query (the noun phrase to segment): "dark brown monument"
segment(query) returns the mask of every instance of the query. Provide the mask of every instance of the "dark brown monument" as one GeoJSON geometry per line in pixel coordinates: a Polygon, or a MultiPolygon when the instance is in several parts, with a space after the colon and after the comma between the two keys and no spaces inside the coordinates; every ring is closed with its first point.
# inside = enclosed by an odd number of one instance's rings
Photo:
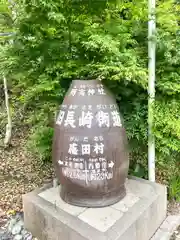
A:
{"type": "Polygon", "coordinates": [[[70,204],[79,206],[92,207],[102,207],[116,203],[123,198],[126,194],[124,183],[127,176],[129,165],[126,134],[118,107],[111,93],[104,87],[100,81],[94,80],[83,81],[81,80],[74,80],[71,85],[70,89],[67,93],[56,121],[53,148],[53,160],[56,173],[61,185],[61,196],[63,200],[70,204]]]}

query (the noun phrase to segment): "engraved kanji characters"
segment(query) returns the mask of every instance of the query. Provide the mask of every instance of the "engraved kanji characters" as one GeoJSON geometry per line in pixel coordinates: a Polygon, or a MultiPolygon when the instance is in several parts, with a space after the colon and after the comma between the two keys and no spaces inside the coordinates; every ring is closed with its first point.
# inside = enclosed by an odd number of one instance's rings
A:
{"type": "Polygon", "coordinates": [[[77,88],[73,88],[70,93],[71,96],[75,96],[77,92],[77,88]]]}
{"type": "Polygon", "coordinates": [[[105,95],[105,92],[103,87],[99,88],[98,89],[98,93],[101,95],[105,95]]]}
{"type": "Polygon", "coordinates": [[[99,111],[96,116],[96,117],[99,127],[103,127],[104,126],[109,127],[110,126],[110,122],[109,113],[103,112],[104,111],[99,111]]]}
{"type": "MultiPolygon", "coordinates": [[[[85,127],[90,128],[92,127],[93,121],[96,121],[99,127],[110,127],[111,125],[114,127],[121,127],[122,125],[121,119],[120,115],[118,111],[114,109],[113,111],[109,112],[107,112],[103,110],[103,106],[106,107],[106,105],[97,105],[97,107],[99,110],[95,116],[93,116],[92,107],[92,105],[83,105],[81,114],[79,117],[79,124],[80,128],[81,126],[85,127]]],[[[79,106],[75,105],[70,105],[69,110],[67,113],[66,117],[65,118],[66,111],[62,110],[60,112],[56,121],[56,124],[62,125],[62,124],[64,120],[64,126],[66,127],[71,126],[69,127],[75,128],[77,127],[76,122],[75,109],[79,106]]]]}
{"type": "Polygon", "coordinates": [[[64,163],[64,167],[65,165],[67,168],[68,164],[68,161],[65,161],[64,163]]]}
{"type": "Polygon", "coordinates": [[[84,169],[84,165],[81,161],[79,164],[79,167],[82,171],[84,169]]]}
{"type": "Polygon", "coordinates": [[[75,112],[73,111],[68,111],[67,116],[64,122],[64,126],[68,126],[69,125],[73,128],[77,127],[75,125],[75,120],[74,116],[75,112]]]}
{"type": "Polygon", "coordinates": [[[107,169],[107,162],[102,162],[102,169],[105,170],[107,169]]]}
{"type": "Polygon", "coordinates": [[[113,121],[113,126],[116,127],[121,127],[122,125],[120,115],[118,111],[116,110],[117,111],[113,111],[111,112],[113,121]]]}
{"type": "Polygon", "coordinates": [[[88,165],[88,169],[90,170],[94,170],[94,163],[90,162],[88,165]]]}
{"type": "Polygon", "coordinates": [[[88,92],[88,96],[94,95],[95,93],[95,89],[91,88],[93,89],[88,89],[87,94],[88,92]]]}
{"type": "Polygon", "coordinates": [[[80,90],[79,88],[79,95],[81,96],[85,96],[85,89],[81,88],[80,90]]]}
{"type": "Polygon", "coordinates": [[[100,154],[98,153],[103,154],[104,152],[104,144],[103,143],[97,144],[99,143],[95,143],[94,148],[93,152],[94,151],[96,154],[100,154]]]}
{"type": "Polygon", "coordinates": [[[74,168],[77,169],[79,169],[79,163],[77,162],[74,163],[74,168]]]}
{"type": "Polygon", "coordinates": [[[82,149],[82,155],[90,155],[91,149],[91,145],[89,144],[83,144],[81,145],[82,149]]]}
{"type": "Polygon", "coordinates": [[[97,154],[103,154],[104,152],[104,144],[99,142],[99,143],[97,142],[93,145],[92,145],[88,143],[87,142],[88,138],[84,137],[83,140],[85,140],[84,143],[78,145],[78,143],[76,142],[72,142],[69,144],[69,148],[68,153],[72,155],[76,155],[80,154],[85,155],[89,155],[93,152],[95,152],[97,154]]]}
{"type": "Polygon", "coordinates": [[[100,104],[99,105],[98,103],[97,108],[99,111],[102,107],[102,105],[100,104]]]}
{"type": "Polygon", "coordinates": [[[80,118],[79,119],[79,126],[88,126],[86,127],[91,128],[93,116],[92,112],[89,111],[87,112],[82,111],[82,114],[80,118]]]}
{"type": "Polygon", "coordinates": [[[107,179],[111,179],[113,176],[113,171],[114,163],[112,160],[108,162],[104,154],[104,139],[102,135],[98,136],[90,137],[84,136],[80,136],[78,141],[75,142],[76,137],[74,136],[69,137],[70,142],[69,144],[68,153],[73,156],[64,157],[66,159],[57,161],[61,167],[62,165],[62,170],[65,175],[69,178],[85,181],[87,185],[89,181],[101,181],[107,179]],[[91,143],[90,140],[94,140],[91,143]]]}
{"type": "Polygon", "coordinates": [[[68,153],[72,155],[78,155],[78,144],[76,143],[71,143],[70,145],[69,143],[69,148],[68,153]]]}
{"type": "Polygon", "coordinates": [[[86,110],[87,108],[86,104],[85,106],[84,104],[82,107],[82,110],[86,110]]]}
{"type": "Polygon", "coordinates": [[[73,166],[73,162],[69,162],[69,168],[72,168],[73,166]]]}
{"type": "Polygon", "coordinates": [[[64,118],[65,112],[66,111],[60,111],[60,112],[57,119],[56,124],[61,125],[64,118]]]}
{"type": "Polygon", "coordinates": [[[101,164],[98,162],[95,163],[95,167],[98,171],[100,168],[101,164]]]}
{"type": "Polygon", "coordinates": [[[110,104],[110,109],[116,109],[116,105],[114,104],[110,104]]]}

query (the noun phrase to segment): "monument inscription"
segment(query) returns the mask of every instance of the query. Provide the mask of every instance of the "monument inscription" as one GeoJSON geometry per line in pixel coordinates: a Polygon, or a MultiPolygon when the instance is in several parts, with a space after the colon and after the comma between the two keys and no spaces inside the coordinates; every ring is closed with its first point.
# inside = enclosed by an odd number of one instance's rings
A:
{"type": "Polygon", "coordinates": [[[95,80],[86,81],[74,80],[62,104],[56,121],[53,148],[53,160],[57,176],[62,186],[60,196],[68,203],[81,206],[94,207],[105,206],[116,202],[125,196],[124,182],[127,175],[129,165],[126,136],[121,117],[115,101],[111,94],[100,82],[95,80]],[[101,203],[102,198],[103,202],[101,203]]]}

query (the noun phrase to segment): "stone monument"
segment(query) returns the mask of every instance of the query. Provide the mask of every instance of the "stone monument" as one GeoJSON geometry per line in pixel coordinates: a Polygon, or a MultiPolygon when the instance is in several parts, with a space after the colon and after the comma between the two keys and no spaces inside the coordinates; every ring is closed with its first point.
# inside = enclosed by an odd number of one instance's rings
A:
{"type": "Polygon", "coordinates": [[[69,90],[66,95],[57,118],[55,126],[55,133],[53,147],[53,160],[57,176],[61,185],[61,196],[63,200],[70,204],[85,207],[103,207],[117,202],[125,196],[126,192],[124,185],[127,176],[129,164],[126,134],[116,101],[110,92],[104,87],[100,81],[96,80],[74,80],[71,85],[69,90]]]}
{"type": "Polygon", "coordinates": [[[125,130],[123,126],[123,121],[118,108],[114,99],[110,92],[97,80],[84,81],[74,80],[66,95],[55,124],[55,132],[53,144],[53,161],[56,173],[60,183],[60,186],[55,187],[50,184],[34,191],[23,196],[24,213],[25,227],[39,240],[150,240],[166,217],[167,199],[165,186],[145,180],[127,176],[129,164],[127,142],[125,130]]]}

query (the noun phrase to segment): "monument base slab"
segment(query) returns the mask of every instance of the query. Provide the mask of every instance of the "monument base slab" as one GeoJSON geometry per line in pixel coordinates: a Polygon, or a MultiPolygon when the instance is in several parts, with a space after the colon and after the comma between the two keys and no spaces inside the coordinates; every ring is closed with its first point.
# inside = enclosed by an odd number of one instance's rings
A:
{"type": "Polygon", "coordinates": [[[108,207],[98,208],[83,208],[67,204],[60,198],[59,191],[60,186],[56,187],[48,186],[46,188],[38,189],[23,196],[24,214],[25,228],[40,240],[104,240],[150,240],[154,234],[166,217],[167,205],[167,194],[165,186],[137,178],[131,177],[126,180],[126,187],[127,193],[126,197],[119,202],[108,207]]]}

